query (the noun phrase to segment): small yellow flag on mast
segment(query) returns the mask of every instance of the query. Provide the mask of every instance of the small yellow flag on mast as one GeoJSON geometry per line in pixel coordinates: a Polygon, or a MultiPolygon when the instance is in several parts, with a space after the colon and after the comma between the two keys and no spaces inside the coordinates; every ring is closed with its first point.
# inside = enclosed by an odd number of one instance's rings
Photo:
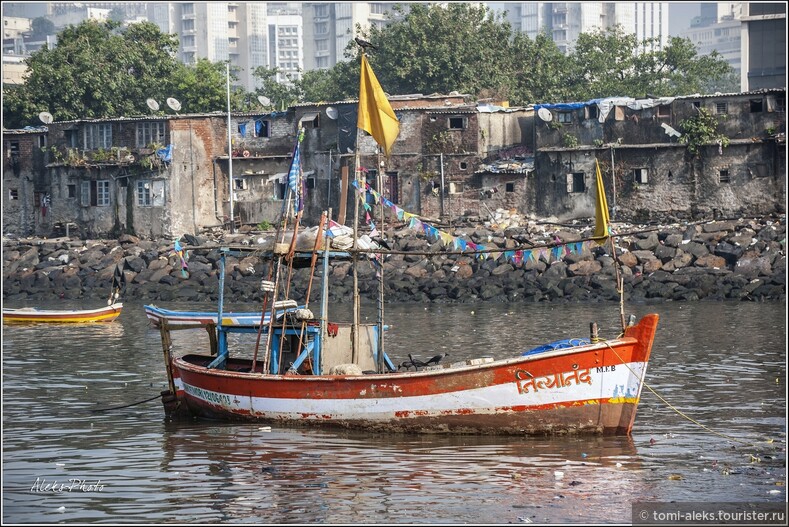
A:
{"type": "Polygon", "coordinates": [[[599,245],[603,245],[606,241],[610,233],[609,223],[610,219],[602,176],[598,161],[595,159],[596,171],[596,202],[595,227],[593,237],[599,245]]]}
{"type": "Polygon", "coordinates": [[[357,127],[368,132],[384,150],[385,155],[389,157],[392,145],[399,133],[399,123],[384,92],[367,60],[366,55],[362,53],[357,127]]]}

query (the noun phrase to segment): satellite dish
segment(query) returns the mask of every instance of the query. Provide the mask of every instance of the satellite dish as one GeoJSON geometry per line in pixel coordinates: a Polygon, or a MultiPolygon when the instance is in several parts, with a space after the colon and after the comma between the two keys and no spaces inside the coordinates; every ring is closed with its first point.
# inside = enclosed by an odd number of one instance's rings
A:
{"type": "Polygon", "coordinates": [[[48,112],[44,111],[44,112],[39,113],[38,118],[45,124],[49,124],[53,122],[53,116],[48,112]]]}
{"type": "Polygon", "coordinates": [[[177,112],[181,109],[181,104],[177,99],[170,97],[171,98],[167,98],[166,102],[169,107],[173,110],[177,112]]]}
{"type": "Polygon", "coordinates": [[[548,109],[544,108],[540,108],[537,113],[541,120],[548,122],[552,121],[552,114],[548,109]]]}
{"type": "Polygon", "coordinates": [[[330,106],[325,109],[325,112],[328,118],[332,120],[336,120],[338,116],[338,111],[335,107],[330,106]]]}
{"type": "Polygon", "coordinates": [[[269,98],[265,96],[261,95],[257,97],[257,98],[261,105],[266,106],[272,105],[271,104],[271,102],[269,98]]]}
{"type": "Polygon", "coordinates": [[[158,111],[159,109],[159,104],[156,100],[152,98],[148,98],[146,101],[147,106],[153,111],[158,111]]]}

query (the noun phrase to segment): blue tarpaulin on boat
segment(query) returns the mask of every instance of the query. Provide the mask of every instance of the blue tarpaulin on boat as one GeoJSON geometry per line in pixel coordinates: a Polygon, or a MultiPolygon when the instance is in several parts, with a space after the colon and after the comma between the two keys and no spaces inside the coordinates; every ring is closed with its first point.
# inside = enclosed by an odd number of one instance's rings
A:
{"type": "Polygon", "coordinates": [[[525,356],[558,349],[568,348],[590,344],[589,339],[576,338],[572,339],[565,339],[545,344],[524,352],[520,355],[525,356]]]}

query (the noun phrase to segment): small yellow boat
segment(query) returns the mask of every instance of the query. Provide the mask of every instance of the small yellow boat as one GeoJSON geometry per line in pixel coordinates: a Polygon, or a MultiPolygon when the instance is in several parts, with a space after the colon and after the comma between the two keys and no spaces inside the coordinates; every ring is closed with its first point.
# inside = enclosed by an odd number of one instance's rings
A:
{"type": "Polygon", "coordinates": [[[77,323],[110,322],[116,319],[120,314],[123,304],[121,303],[116,303],[102,308],[88,310],[45,310],[34,308],[2,308],[3,323],[77,323]]]}

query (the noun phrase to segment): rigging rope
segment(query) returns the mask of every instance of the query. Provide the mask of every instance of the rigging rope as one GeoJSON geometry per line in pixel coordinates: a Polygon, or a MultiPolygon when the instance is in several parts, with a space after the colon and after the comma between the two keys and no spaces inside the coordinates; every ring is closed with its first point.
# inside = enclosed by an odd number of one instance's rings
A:
{"type": "Polygon", "coordinates": [[[156,396],[140,401],[130,404],[112,407],[95,409],[90,410],[91,413],[120,409],[129,407],[145,403],[161,397],[161,395],[156,395],[156,396]]]}
{"type": "MultiPolygon", "coordinates": [[[[652,393],[669,408],[679,415],[710,433],[717,435],[725,439],[758,448],[760,447],[752,442],[742,440],[734,437],[711,429],[707,426],[689,416],[668,402],[665,398],[660,395],[649,385],[645,382],[643,382],[643,386],[647,388],[652,393]]],[[[608,341],[603,341],[608,347],[614,353],[624,366],[628,368],[633,375],[640,377],[621,357],[611,345],[608,341]]]]}

